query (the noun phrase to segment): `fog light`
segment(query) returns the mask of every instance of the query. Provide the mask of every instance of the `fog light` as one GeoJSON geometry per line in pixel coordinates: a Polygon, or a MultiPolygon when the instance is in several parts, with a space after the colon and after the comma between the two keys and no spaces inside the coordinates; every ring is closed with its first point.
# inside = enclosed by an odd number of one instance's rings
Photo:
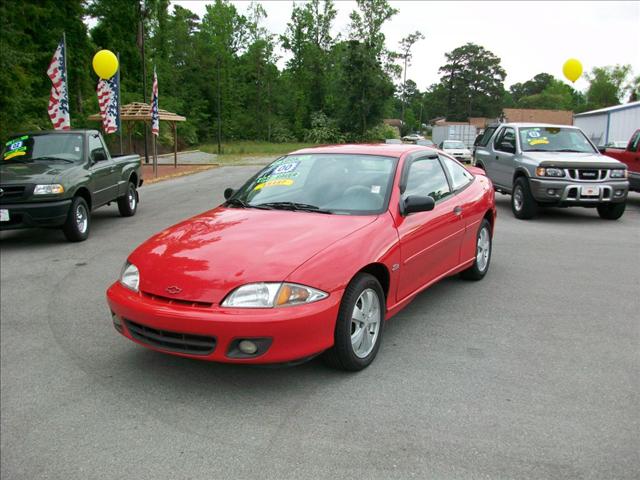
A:
{"type": "Polygon", "coordinates": [[[547,192],[547,194],[552,196],[556,195],[556,190],[554,189],[548,189],[547,192]]]}
{"type": "Polygon", "coordinates": [[[111,312],[113,324],[115,329],[120,333],[122,333],[123,329],[121,319],[118,315],[113,312],[111,312]]]}
{"type": "Polygon", "coordinates": [[[238,349],[243,353],[248,355],[252,355],[256,353],[258,349],[257,345],[253,342],[249,340],[241,340],[238,345],[238,349]]]}
{"type": "Polygon", "coordinates": [[[615,190],[615,196],[622,196],[624,192],[624,190],[615,190]]]}

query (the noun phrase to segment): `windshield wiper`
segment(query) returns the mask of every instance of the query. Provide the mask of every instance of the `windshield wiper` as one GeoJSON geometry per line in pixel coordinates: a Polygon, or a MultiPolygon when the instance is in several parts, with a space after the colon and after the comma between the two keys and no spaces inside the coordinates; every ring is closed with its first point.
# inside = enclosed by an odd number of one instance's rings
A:
{"type": "Polygon", "coordinates": [[[561,152],[565,152],[582,153],[590,153],[581,150],[569,149],[560,149],[555,151],[561,152]]]}
{"type": "Polygon", "coordinates": [[[324,210],[317,206],[309,204],[294,202],[286,202],[269,202],[256,205],[256,207],[265,207],[275,209],[280,209],[296,211],[304,211],[318,213],[329,214],[333,214],[333,212],[329,210],[324,210]]]}
{"type": "Polygon", "coordinates": [[[63,161],[69,163],[74,163],[74,161],[72,160],[67,159],[58,157],[54,157],[45,156],[41,157],[32,158],[32,161],[44,160],[45,161],[63,161]]]}
{"type": "Polygon", "coordinates": [[[252,208],[265,209],[270,209],[270,207],[263,206],[259,205],[254,205],[247,203],[244,201],[238,198],[231,198],[224,203],[228,206],[234,206],[242,208],[252,208]]]}

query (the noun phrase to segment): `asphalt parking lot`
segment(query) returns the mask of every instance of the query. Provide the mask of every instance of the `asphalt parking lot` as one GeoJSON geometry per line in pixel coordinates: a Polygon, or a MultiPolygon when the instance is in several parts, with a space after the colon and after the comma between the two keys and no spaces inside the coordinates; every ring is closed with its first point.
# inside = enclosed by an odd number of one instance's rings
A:
{"type": "Polygon", "coordinates": [[[258,167],[226,167],[143,187],[137,216],[120,219],[115,205],[95,212],[90,240],[79,244],[68,244],[60,231],[41,230],[0,233],[1,435],[1,474],[3,479],[175,479],[190,478],[331,479],[486,478],[509,479],[637,479],[640,468],[640,194],[631,194],[626,214],[618,222],[602,221],[592,209],[553,209],[534,221],[517,221],[510,212],[508,196],[497,195],[498,213],[491,270],[481,283],[468,283],[452,277],[427,290],[387,325],[383,346],[371,367],[357,374],[332,371],[317,360],[291,368],[240,367],[187,360],[149,351],[121,337],[113,330],[105,300],[105,290],[117,277],[127,254],[138,244],[164,227],[219,204],[225,186],[237,186],[258,167]]]}

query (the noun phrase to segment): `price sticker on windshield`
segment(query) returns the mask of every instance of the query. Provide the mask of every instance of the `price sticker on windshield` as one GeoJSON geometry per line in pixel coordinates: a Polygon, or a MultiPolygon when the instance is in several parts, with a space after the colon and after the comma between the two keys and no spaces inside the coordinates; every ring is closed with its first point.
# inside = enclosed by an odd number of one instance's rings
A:
{"type": "Polygon", "coordinates": [[[2,158],[5,160],[9,160],[15,157],[26,155],[27,151],[27,147],[24,142],[26,139],[30,138],[26,135],[19,138],[13,139],[5,143],[6,148],[2,158]]]}
{"type": "Polygon", "coordinates": [[[274,169],[271,175],[279,175],[294,172],[298,166],[300,162],[291,162],[289,163],[285,163],[281,164],[274,169]]]}

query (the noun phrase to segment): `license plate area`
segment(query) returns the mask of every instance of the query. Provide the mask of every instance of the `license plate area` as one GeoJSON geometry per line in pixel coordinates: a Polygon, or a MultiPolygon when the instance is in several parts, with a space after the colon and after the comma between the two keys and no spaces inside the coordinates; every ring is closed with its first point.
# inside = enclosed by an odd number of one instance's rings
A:
{"type": "Polygon", "coordinates": [[[9,211],[8,209],[0,209],[0,222],[7,222],[10,220],[9,211]]]}
{"type": "Polygon", "coordinates": [[[595,198],[600,196],[600,187],[598,186],[582,186],[580,190],[580,196],[582,197],[591,198],[595,198]]]}

